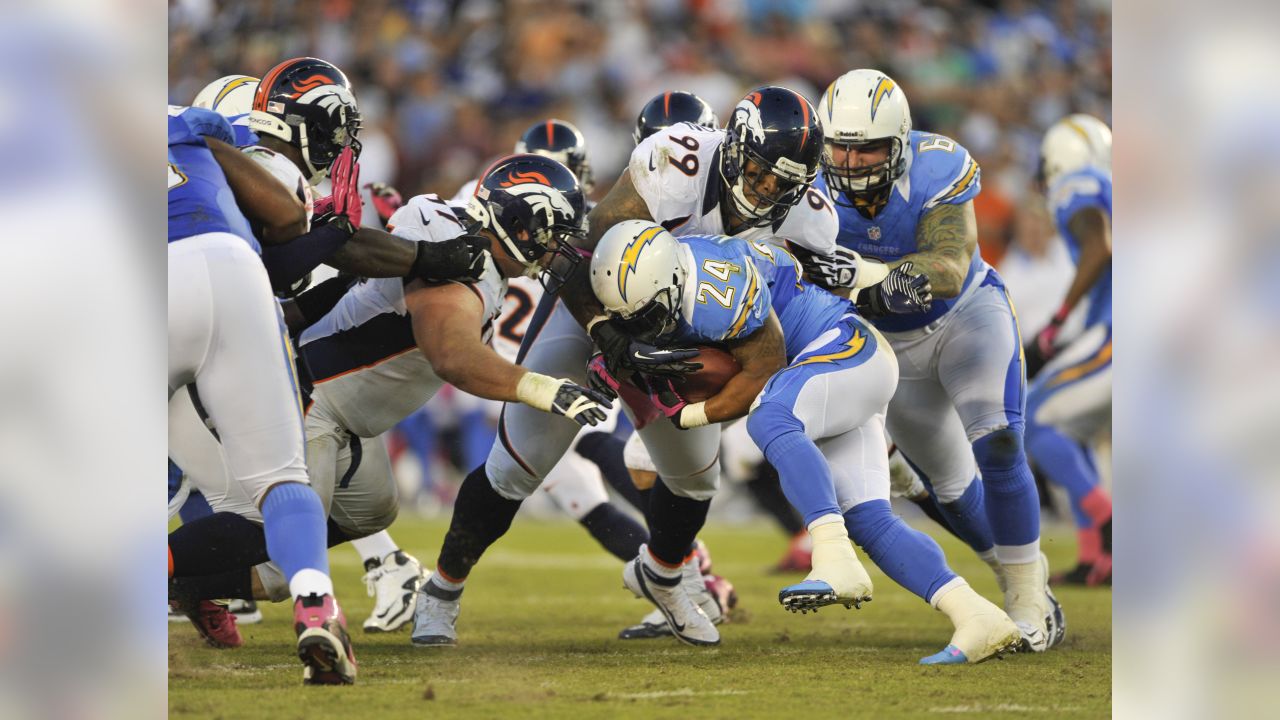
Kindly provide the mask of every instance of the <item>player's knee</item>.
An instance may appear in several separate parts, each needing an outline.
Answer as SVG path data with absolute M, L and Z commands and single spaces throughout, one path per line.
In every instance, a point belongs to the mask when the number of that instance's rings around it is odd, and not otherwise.
M 503 497 L 512 500 L 524 500 L 533 494 L 541 484 L 542 479 L 527 472 L 508 457 L 500 459 L 491 454 L 484 468 L 484 472 L 493 490 Z
M 803 432 L 804 428 L 803 424 L 789 407 L 781 403 L 775 402 L 762 402 L 753 409 L 747 419 L 747 431 L 754 442 L 762 451 L 766 451 L 770 443 L 779 436 L 787 432 L 796 431 Z
M 1006 469 L 1025 462 L 1023 431 L 1022 426 L 1009 426 L 989 433 L 973 442 L 974 457 L 982 469 Z
M 890 503 L 886 500 L 872 500 L 856 505 L 844 513 L 846 529 L 852 541 L 859 546 L 869 550 L 877 544 L 887 533 L 895 528 L 898 518 L 893 514 Z
M 674 495 L 702 502 L 711 500 L 717 492 L 719 483 L 719 463 L 717 462 L 705 470 L 689 475 L 674 477 L 663 476 L 663 482 Z

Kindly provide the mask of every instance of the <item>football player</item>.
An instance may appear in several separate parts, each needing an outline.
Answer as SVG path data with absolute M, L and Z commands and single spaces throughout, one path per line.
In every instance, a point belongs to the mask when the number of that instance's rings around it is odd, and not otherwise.
M 561 415 L 580 425 L 593 425 L 604 419 L 609 399 L 564 380 L 533 373 L 502 359 L 488 345 L 509 277 L 528 273 L 554 288 L 577 266 L 579 256 L 569 254 L 568 237 L 583 233 L 584 201 L 573 174 L 552 159 L 518 154 L 499 161 L 487 172 L 467 209 L 454 209 L 434 195 L 416 196 L 393 215 L 389 223 L 397 235 L 418 242 L 441 242 L 463 234 L 483 238 L 493 249 L 479 283 L 404 283 L 398 278 L 371 279 L 353 286 L 331 310 L 302 334 L 300 353 L 314 380 L 306 405 L 307 455 L 312 482 L 330 512 L 330 543 L 339 542 L 384 530 L 397 514 L 396 492 L 386 448 L 378 437 L 425 403 L 446 382 L 466 392 L 498 400 L 525 403 L 544 412 Z M 283 593 L 283 579 L 273 565 L 258 566 L 256 576 L 264 595 L 275 600 Z M 253 510 L 244 496 L 231 492 L 215 499 L 215 507 L 250 517 Z M 205 596 L 222 596 L 232 589 L 218 584 L 226 578 L 191 579 Z M 253 548 L 243 547 L 238 555 L 252 558 Z M 244 583 L 247 566 L 233 579 Z
M 1111 583 L 1111 498 L 1101 486 L 1091 444 L 1111 415 L 1111 130 L 1092 115 L 1074 114 L 1058 122 L 1047 131 L 1041 146 L 1041 172 L 1050 212 L 1076 263 L 1076 273 L 1061 306 L 1047 326 L 1034 335 L 1025 350 L 1028 378 L 1035 377 L 1028 391 L 1026 439 L 1028 451 L 1049 480 L 1067 488 L 1078 530 L 1078 562 L 1075 568 L 1055 578 L 1055 582 L 1093 586 Z M 1067 343 L 1057 336 L 1070 312 L 1086 303 L 1085 330 Z
M 316 202 L 323 212 L 308 232 L 287 243 L 267 248 L 262 258 L 277 294 L 290 297 L 303 287 L 311 270 L 323 260 L 342 270 L 371 277 L 403 277 L 406 282 L 419 278 L 430 283 L 450 278 L 477 279 L 482 269 L 487 242 L 467 235 L 430 244 L 418 243 L 381 231 L 382 223 L 363 229 L 363 205 L 369 203 L 377 221 L 393 200 L 394 191 L 378 187 L 360 188 L 357 162 L 359 115 L 346 75 L 329 63 L 311 57 L 284 61 L 266 74 L 264 83 L 248 76 L 226 76 L 208 85 L 196 100 L 228 117 L 243 150 L 294 191 L 312 213 L 311 181 L 330 174 L 335 194 Z M 183 396 L 171 403 L 170 433 L 184 467 L 198 488 L 226 486 L 225 463 L 194 403 Z M 407 620 L 407 612 L 397 621 L 388 608 L 398 602 L 402 607 L 412 600 L 412 591 L 395 596 L 386 586 L 404 584 L 403 574 L 417 564 L 384 536 L 376 536 L 357 549 L 390 560 L 365 582 L 382 589 L 366 629 L 390 631 Z M 232 546 L 224 534 L 239 532 L 237 523 L 224 519 L 192 524 L 170 539 L 182 556 L 186 545 Z M 286 303 L 284 309 L 291 326 L 304 326 L 317 319 L 342 296 L 328 291 L 324 302 Z M 206 576 L 214 571 L 212 564 L 186 562 L 181 570 L 184 576 Z
M 272 560 L 280 567 L 293 600 L 298 654 L 305 666 L 304 682 L 311 684 L 354 683 L 356 663 L 330 577 L 325 549 L 325 516 L 318 497 L 310 487 L 304 457 L 302 422 L 289 344 L 262 264 L 258 258 L 259 243 L 283 243 L 305 229 L 305 209 L 298 199 L 256 163 L 230 145 L 235 139 L 225 118 L 206 109 L 169 108 L 168 198 L 169 210 L 168 287 L 169 395 L 190 385 L 199 390 L 207 416 L 217 424 L 234 486 L 260 512 Z
M 1016 318 L 1000 277 L 978 253 L 973 200 L 980 190 L 980 169 L 965 149 L 948 137 L 913 130 L 905 91 L 892 79 L 877 70 L 859 69 L 838 77 L 824 92 L 817 111 L 824 130 L 823 174 L 814 184 L 830 193 L 838 206 L 840 246 L 898 267 L 908 262 L 930 279 L 935 298 L 931 311 L 914 315 L 890 315 L 872 320 L 898 355 L 901 377 L 887 416 L 888 432 L 913 468 L 932 489 L 952 525 L 989 563 L 996 563 L 1005 585 L 1005 610 L 1021 627 L 1027 647 L 1040 652 L 1061 638 L 1053 619 L 1060 610 L 1048 589 L 1046 565 L 1039 549 L 1039 502 L 1023 446 L 1024 377 Z
M 930 537 L 910 528 L 891 511 L 883 417 L 897 381 L 897 363 L 883 338 L 854 312 L 854 304 L 803 281 L 800 263 L 780 247 L 718 236 L 687 235 L 678 242 L 658 224 L 628 220 L 612 227 L 598 243 L 591 262 L 591 284 L 605 311 L 623 332 L 658 346 L 715 344 L 727 348 L 743 368 L 715 394 L 701 402 L 687 402 L 671 379 L 633 376 L 630 382 L 647 390 L 649 403 L 682 430 L 744 418 L 752 439 L 778 471 L 789 502 L 802 513 L 813 540 L 813 569 L 804 582 L 783 588 L 778 599 L 789 610 L 803 612 L 836 603 L 856 606 L 871 599 L 872 583 L 850 544 L 851 536 L 885 573 L 947 615 L 957 627 L 948 648 L 920 662 L 928 664 L 979 662 L 1015 646 L 1021 635 L 1006 613 L 981 597 L 947 567 L 940 549 Z M 686 642 L 701 643 L 702 617 L 680 617 L 659 599 L 672 583 L 646 563 L 643 551 L 624 571 L 624 585 L 668 612 L 668 625 Z M 927 311 L 930 300 L 927 278 L 909 275 L 910 263 L 889 273 L 881 309 L 863 305 L 861 312 L 899 314 Z M 624 390 L 598 354 L 591 363 L 590 380 L 616 393 Z
M 633 152 L 629 165 L 604 199 L 590 213 L 586 253 L 609 227 L 626 219 L 655 221 L 676 234 L 728 234 L 762 240 L 787 239 L 825 255 L 834 252 L 835 216 L 829 200 L 808 186 L 817 170 L 822 135 L 813 107 L 799 94 L 781 87 L 762 87 L 739 102 L 727 130 L 711 130 L 687 123 L 677 124 L 644 140 Z M 468 574 L 485 549 L 505 533 L 523 498 L 531 494 L 567 449 L 577 431 L 572 424 L 545 421 L 516 405 L 507 405 L 500 421 L 499 436 L 484 467 L 477 468 L 464 479 L 435 572 L 424 584 L 415 616 L 413 643 L 425 646 L 456 644 L 457 605 Z M 644 557 L 667 578 L 681 577 L 683 566 L 696 563 L 694 540 L 718 483 L 718 425 L 681 431 L 668 423 L 636 423 L 662 478 L 649 496 L 650 538 Z M 526 366 L 581 380 L 595 343 L 603 352 L 610 373 L 678 374 L 696 369 L 693 351 L 661 349 L 626 336 L 605 317 L 584 276 L 569 283 L 544 326 L 526 335 Z M 703 583 L 697 579 L 668 597 L 683 616 L 701 612 L 691 597 Z M 701 639 L 712 643 L 719 637 L 712 627 Z M 856 273 L 859 282 L 875 273 Z

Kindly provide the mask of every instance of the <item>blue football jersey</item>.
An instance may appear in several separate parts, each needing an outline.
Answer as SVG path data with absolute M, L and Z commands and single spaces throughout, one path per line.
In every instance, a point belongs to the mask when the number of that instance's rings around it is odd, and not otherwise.
M 681 344 L 717 343 L 746 337 L 764 325 L 771 307 L 778 317 L 784 334 L 788 362 L 853 308 L 850 302 L 802 281 L 799 262 L 781 246 L 729 237 L 693 235 L 679 238 L 687 253 L 692 271 L 687 281 L 679 326 L 673 334 L 674 342 Z
M 215 112 L 196 108 L 177 108 L 170 106 L 168 121 L 169 142 L 168 147 L 168 243 L 196 235 L 214 232 L 226 232 L 240 236 L 257 252 L 262 251 L 251 231 L 249 223 L 239 209 L 223 173 L 204 140 L 206 136 L 232 143 L 236 140 L 230 125 L 225 118 Z
M 1048 191 L 1049 207 L 1059 233 L 1066 243 L 1073 261 L 1078 261 L 1080 245 L 1068 227 L 1071 217 L 1080 210 L 1088 208 L 1100 208 L 1110 219 L 1112 212 L 1112 183 L 1110 171 L 1090 166 L 1058 177 Z M 1086 295 L 1089 304 L 1085 319 L 1086 326 L 1111 322 L 1112 269 L 1109 264 Z
M 848 199 L 838 197 L 836 207 L 839 224 L 837 243 L 866 257 L 890 263 L 916 251 L 916 227 L 925 212 L 941 204 L 961 204 L 977 196 L 981 187 L 979 166 L 962 146 L 947 137 L 912 130 L 907 155 L 908 170 L 893 185 L 888 203 L 874 218 L 869 220 L 852 207 L 847 207 Z M 955 298 L 942 299 L 935 296 L 930 312 L 910 315 L 886 316 L 872 321 L 881 330 L 896 332 L 923 327 L 945 314 L 955 304 Z M 982 271 L 990 268 L 975 251 L 963 287 L 967 288 Z M 828 186 L 821 172 L 813 185 L 825 192 Z

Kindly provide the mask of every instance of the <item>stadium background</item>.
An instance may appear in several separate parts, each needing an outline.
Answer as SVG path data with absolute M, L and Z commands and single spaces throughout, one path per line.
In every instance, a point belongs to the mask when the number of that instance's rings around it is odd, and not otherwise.
M 520 133 L 532 123 L 554 116 L 574 122 L 586 136 L 599 199 L 607 191 L 630 155 L 635 117 L 648 98 L 667 90 L 691 90 L 708 101 L 723 120 L 746 91 L 761 84 L 785 84 L 815 101 L 829 82 L 850 68 L 881 68 L 902 84 L 910 101 L 915 127 L 954 137 L 972 153 L 982 167 L 983 191 L 975 202 L 982 253 L 1006 277 L 1024 328 L 1040 327 L 1055 309 L 1071 278 L 1072 266 L 1060 241 L 1055 238 L 1034 182 L 1040 137 L 1052 122 L 1071 112 L 1087 112 L 1111 122 L 1111 15 L 1105 0 L 1068 0 L 1057 2 L 943 0 L 931 3 L 893 0 L 680 0 L 577 2 L 566 0 L 355 0 L 233 2 L 177 0 L 170 5 L 169 102 L 186 105 L 208 81 L 232 73 L 260 76 L 281 59 L 303 55 L 322 56 L 345 70 L 354 85 L 364 121 L 362 180 L 389 180 L 407 197 L 427 191 L 449 196 L 494 158 L 510 152 Z M 458 466 L 475 461 L 476 452 L 445 441 L 422 482 L 401 477 L 404 488 L 430 487 L 446 501 Z M 447 429 L 456 422 L 447 393 L 432 402 L 425 433 Z

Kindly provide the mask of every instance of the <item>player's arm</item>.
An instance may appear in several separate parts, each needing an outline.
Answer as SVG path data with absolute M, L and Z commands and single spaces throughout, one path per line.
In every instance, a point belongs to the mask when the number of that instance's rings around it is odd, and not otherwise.
M 466 285 L 456 283 L 428 286 L 415 280 L 406 290 L 405 302 L 411 318 L 415 341 L 439 377 L 464 392 L 484 398 L 512 402 L 521 402 L 544 411 L 567 416 L 584 425 L 594 425 L 603 420 L 610 402 L 603 396 L 564 380 L 531 372 L 504 359 L 482 341 L 480 329 L 484 320 L 484 306 L 476 292 Z
M 307 227 L 306 210 L 299 199 L 267 170 L 233 146 L 207 136 L 205 142 L 224 173 L 239 208 L 259 230 L 258 239 L 265 245 L 274 245 L 287 242 L 305 232 Z
M 1079 244 L 1079 254 L 1075 276 L 1069 288 L 1060 313 L 1068 313 L 1081 301 L 1112 262 L 1112 242 L 1110 222 L 1103 210 L 1097 207 L 1088 207 L 1075 212 L 1068 221 L 1068 229 Z
M 1105 270 L 1110 266 L 1112 258 L 1112 242 L 1109 218 L 1100 207 L 1086 207 L 1074 212 L 1068 221 L 1067 228 L 1078 243 L 1079 251 L 1075 275 L 1062 304 L 1049 321 L 1024 347 L 1027 379 L 1034 377 L 1057 352 L 1057 337 L 1068 316 L 1094 285 Z
M 959 204 L 939 204 L 925 213 L 918 224 L 916 232 L 916 252 L 909 254 L 890 264 L 891 269 L 909 261 L 914 264 L 915 269 L 929 279 L 933 295 L 943 298 L 956 297 L 962 288 L 972 258 L 977 249 L 977 226 L 972 200 Z
M 706 401 L 706 415 L 710 423 L 724 422 L 745 416 L 769 379 L 787 365 L 783 331 L 776 315 L 771 308 L 769 315 L 762 327 L 744 338 L 729 343 L 728 349 L 743 369 L 731 378 L 718 393 Z

